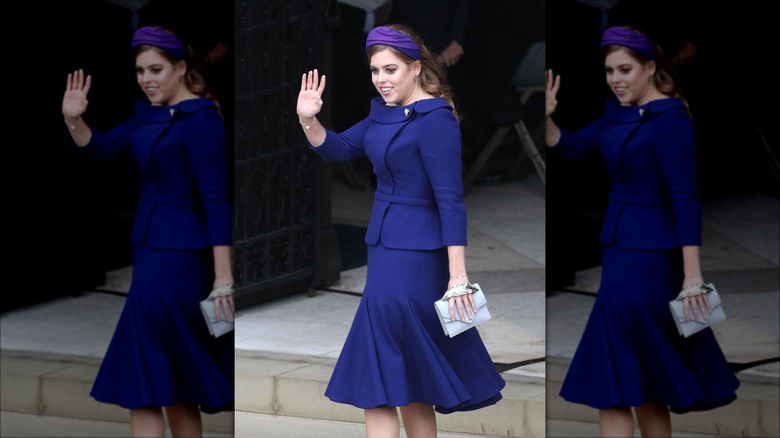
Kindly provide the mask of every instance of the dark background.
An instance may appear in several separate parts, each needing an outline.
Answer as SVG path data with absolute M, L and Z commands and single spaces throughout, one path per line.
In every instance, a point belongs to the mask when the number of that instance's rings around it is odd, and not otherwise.
M 696 47 L 696 53 L 685 63 L 678 63 L 678 80 L 688 100 L 697 135 L 699 192 L 702 200 L 754 190 L 780 195 L 777 167 L 771 163 L 778 158 L 777 110 L 773 105 L 778 96 L 775 74 L 779 54 L 768 4 L 760 1 L 718 3 L 678 0 L 622 0 L 605 12 L 574 0 L 547 0 L 547 65 L 562 77 L 558 106 L 554 118 L 561 128 L 575 132 L 597 119 L 603 112 L 604 101 L 611 93 L 606 85 L 599 43 L 604 26 L 631 25 L 641 28 L 672 58 L 687 42 Z M 575 271 L 600 265 L 600 250 L 598 238 L 610 183 L 600 156 L 595 156 L 584 162 L 567 162 L 548 155 L 547 216 L 547 290 L 570 285 Z
M 135 163 L 129 155 L 112 162 L 97 162 L 87 157 L 73 145 L 63 120 L 61 104 L 68 73 L 80 68 L 93 77 L 85 120 L 94 129 L 107 131 L 133 115 L 136 99 L 143 96 L 135 80 L 134 61 L 129 45 L 133 30 L 133 14 L 131 10 L 103 0 L 82 0 L 45 3 L 9 2 L 5 11 L 6 25 L 4 32 L 10 50 L 5 61 L 8 97 L 6 151 L 10 152 L 3 161 L 6 167 L 7 228 L 11 238 L 8 246 L 11 284 L 2 301 L 3 310 L 80 292 L 102 284 L 106 271 L 130 265 L 131 255 L 129 236 L 134 216 L 140 182 Z M 149 2 L 137 15 L 137 26 L 161 24 L 173 29 L 201 55 L 205 55 L 218 41 L 232 47 L 232 2 L 163 0 Z M 214 86 L 226 119 L 232 114 L 232 52 L 220 61 L 209 66 L 210 84 Z M 12 32 L 8 25 L 17 20 L 20 30 Z

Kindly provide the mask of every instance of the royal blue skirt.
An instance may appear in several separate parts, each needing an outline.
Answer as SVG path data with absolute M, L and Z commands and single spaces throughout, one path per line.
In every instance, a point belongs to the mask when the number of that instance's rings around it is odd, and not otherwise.
M 414 402 L 432 404 L 439 413 L 473 410 L 494 404 L 502 398 L 500 391 L 506 384 L 496 369 L 476 329 L 470 329 L 453 338 L 445 336 L 434 307 L 434 301 L 440 299 L 448 285 L 448 256 L 445 248 L 429 251 L 388 249 L 381 244 L 368 247 L 367 278 L 365 289 L 350 330 L 325 393 L 332 401 L 349 404 L 363 409 L 405 406 Z
M 203 412 L 210 413 L 232 409 L 234 400 L 234 337 L 232 332 L 215 339 L 210 336 L 198 303 L 207 297 L 212 287 L 214 276 L 212 249 L 195 251 L 160 249 L 137 245 L 134 250 L 132 283 L 124 308 L 90 394 L 98 401 L 114 404 L 130 409 L 146 407 L 163 407 L 181 403 L 197 404 Z
M 678 295 L 683 279 L 681 252 L 679 248 L 667 251 L 628 249 L 608 245 L 603 250 L 601 285 L 585 329 L 559 394 L 568 401 L 585 404 L 598 409 L 637 406 L 650 402 L 669 406 L 673 412 L 680 413 L 710 409 L 725 405 L 735 400 L 739 382 L 726 360 L 711 329 L 706 329 L 686 339 L 678 334 L 668 303 Z

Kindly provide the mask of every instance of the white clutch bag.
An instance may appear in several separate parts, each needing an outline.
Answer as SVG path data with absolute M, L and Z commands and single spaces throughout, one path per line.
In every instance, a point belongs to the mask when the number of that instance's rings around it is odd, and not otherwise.
M 200 302 L 200 307 L 205 321 L 208 327 L 210 334 L 215 337 L 219 337 L 233 330 L 234 326 L 234 316 L 233 312 L 229 307 L 227 310 L 220 308 L 221 318 L 217 320 L 213 301 L 216 297 L 225 296 L 233 293 L 233 284 L 223 284 L 211 292 L 208 297 Z
M 434 303 L 438 316 L 445 334 L 450 337 L 453 337 L 492 318 L 487 306 L 486 299 L 483 292 L 477 283 L 465 285 L 466 289 L 470 290 L 477 307 L 477 311 L 471 320 L 459 320 L 459 312 L 455 312 L 456 316 L 455 320 L 451 319 L 449 311 L 449 304 L 448 299 L 450 295 L 450 290 L 440 299 Z
M 711 306 L 712 310 L 706 320 L 694 320 L 692 311 L 689 312 L 692 319 L 686 320 L 683 307 L 683 299 L 686 295 L 684 291 L 676 298 L 668 303 L 677 328 L 680 335 L 686 338 L 702 330 L 726 319 L 724 311 L 721 304 L 721 300 L 719 295 L 713 284 L 709 283 L 700 286 L 705 292 Z
M 222 320 L 217 320 L 213 300 L 206 299 L 200 302 L 200 306 L 210 334 L 215 337 L 219 337 L 232 330 L 233 330 L 234 326 L 233 320 L 234 316 L 230 310 L 228 309 L 230 320 L 229 320 L 223 309 L 221 319 Z

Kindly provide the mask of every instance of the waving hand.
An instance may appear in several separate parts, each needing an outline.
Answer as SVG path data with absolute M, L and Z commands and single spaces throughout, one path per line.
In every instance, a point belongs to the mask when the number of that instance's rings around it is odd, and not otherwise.
M 86 80 L 82 69 L 68 74 L 67 79 L 66 90 L 63 98 L 62 109 L 63 114 L 66 118 L 73 119 L 77 119 L 86 111 L 88 104 L 87 96 L 91 85 L 91 76 L 87 74 Z
M 322 96 L 326 83 L 326 77 L 323 75 L 320 79 L 317 68 L 302 75 L 300 90 L 297 103 L 297 112 L 299 121 L 310 144 L 315 147 L 319 147 L 325 141 L 326 133 L 325 129 L 317 122 L 316 115 L 321 111 L 323 103 Z
M 91 131 L 81 118 L 82 114 L 86 111 L 88 104 L 87 96 L 91 86 L 91 76 L 87 75 L 85 79 L 83 70 L 80 69 L 68 74 L 66 86 L 62 104 L 62 112 L 72 138 L 78 146 L 84 146 L 90 142 L 91 138 Z

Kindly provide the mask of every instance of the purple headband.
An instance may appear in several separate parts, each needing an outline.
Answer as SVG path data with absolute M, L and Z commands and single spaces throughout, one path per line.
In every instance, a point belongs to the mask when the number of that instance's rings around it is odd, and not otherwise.
M 176 36 L 169 32 L 154 26 L 145 26 L 136 30 L 132 38 L 131 49 L 141 45 L 151 45 L 160 48 L 177 60 L 182 60 L 186 58 L 186 51 L 182 42 Z
M 645 59 L 655 60 L 655 49 L 652 43 L 643 35 L 637 32 L 621 26 L 616 26 L 606 29 L 602 37 L 601 44 L 602 49 L 608 45 L 614 44 L 624 46 L 631 49 Z
M 416 42 L 408 35 L 386 26 L 381 26 L 373 29 L 368 33 L 366 44 L 366 51 L 371 46 L 380 44 L 391 46 L 415 60 L 420 60 L 420 49 Z

